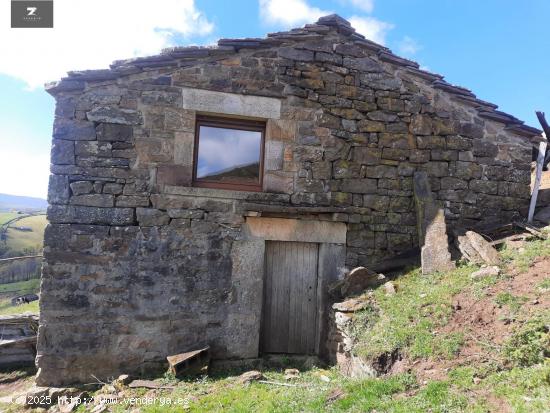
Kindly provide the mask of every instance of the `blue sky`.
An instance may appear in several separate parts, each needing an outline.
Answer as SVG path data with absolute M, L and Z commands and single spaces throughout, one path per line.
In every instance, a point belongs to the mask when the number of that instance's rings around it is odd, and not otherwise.
M 540 109 L 550 111 L 550 42 L 547 20 L 550 15 L 550 0 L 231 0 L 157 0 L 153 2 L 138 2 L 131 0 L 54 0 L 55 29 L 9 29 L 9 0 L 0 4 L 0 155 L 0 193 L 46 197 L 48 163 L 54 107 L 54 100 L 42 90 L 42 83 L 60 78 L 66 70 L 106 67 L 111 60 L 157 53 L 162 47 L 191 44 L 211 44 L 221 37 L 261 37 L 269 32 L 301 26 L 305 23 L 314 21 L 321 15 L 333 12 L 351 20 L 358 31 L 375 41 L 382 42 L 396 53 L 417 61 L 427 69 L 444 75 L 449 82 L 467 87 L 483 99 L 493 102 L 531 125 L 539 127 L 533 111 Z M 86 16 L 82 19 L 82 10 L 86 10 Z

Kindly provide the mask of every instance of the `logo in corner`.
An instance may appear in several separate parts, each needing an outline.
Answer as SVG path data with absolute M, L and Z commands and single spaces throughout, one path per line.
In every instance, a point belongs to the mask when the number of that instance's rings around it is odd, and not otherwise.
M 53 0 L 11 0 L 11 28 L 53 28 Z

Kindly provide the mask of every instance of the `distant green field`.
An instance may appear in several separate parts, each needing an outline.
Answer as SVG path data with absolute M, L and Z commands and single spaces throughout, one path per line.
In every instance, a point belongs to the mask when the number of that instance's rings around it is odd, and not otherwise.
M 23 314 L 21 313 L 29 312 L 37 315 L 39 311 L 39 306 L 38 301 L 31 302 L 31 303 L 14 306 L 11 303 L 11 298 L 24 294 L 37 293 L 39 292 L 40 284 L 40 279 L 33 279 L 31 280 L 5 284 L 0 284 L 0 308 L 0 315 Z
M 29 227 L 33 230 L 28 232 L 15 229 L 10 226 L 7 232 L 7 246 L 9 250 L 16 251 L 22 251 L 26 248 L 33 248 L 38 251 L 42 249 L 43 242 L 44 230 L 47 224 L 47 220 L 45 215 L 38 215 L 24 218 L 14 223 L 15 226 L 22 227 Z
M 17 291 L 18 292 L 12 295 L 20 295 L 28 293 L 36 293 L 39 291 L 40 283 L 40 279 L 31 279 L 31 280 L 5 284 L 0 284 L 0 293 L 5 293 L 13 291 Z
M 26 304 L 22 304 L 17 306 L 12 306 L 10 300 L 0 300 L 0 315 L 8 315 L 28 313 L 35 314 L 39 314 L 39 301 L 34 301 L 30 303 Z
M 10 220 L 18 216 L 19 216 L 19 214 L 12 212 L 0 212 L 0 225 L 1 225 Z

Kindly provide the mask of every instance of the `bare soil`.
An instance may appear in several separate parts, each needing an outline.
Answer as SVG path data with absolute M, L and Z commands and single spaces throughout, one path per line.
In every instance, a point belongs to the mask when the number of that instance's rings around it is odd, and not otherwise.
M 435 333 L 464 333 L 464 342 L 457 356 L 450 360 L 420 360 L 408 363 L 404 359 L 398 369 L 410 369 L 415 372 L 421 381 L 442 380 L 446 378 L 449 370 L 459 366 L 477 365 L 486 361 L 495 360 L 499 347 L 510 337 L 517 324 L 508 306 L 499 306 L 494 299 L 501 293 L 509 293 L 515 296 L 526 297 L 521 310 L 524 317 L 528 317 L 531 312 L 550 309 L 550 294 L 539 289 L 538 285 L 545 279 L 550 278 L 550 257 L 536 259 L 528 270 L 524 272 L 509 267 L 498 283 L 486 288 L 486 294 L 478 299 L 471 291 L 465 291 L 455 296 L 452 303 L 453 313 L 449 323 Z
M 550 170 L 548 171 L 543 171 L 541 179 L 541 183 L 539 189 L 541 190 L 545 190 L 550 189 Z M 536 174 L 536 172 L 533 163 L 531 171 L 531 189 L 533 188 L 535 180 Z
M 13 396 L 23 393 L 31 387 L 34 383 L 34 376 L 36 372 L 36 368 L 30 367 L 24 369 L 4 372 L 0 371 L 0 403 L 10 403 Z
M 550 187 L 550 171 L 545 171 L 544 173 L 543 171 L 541 182 L 541 188 L 544 189 L 549 189 Z

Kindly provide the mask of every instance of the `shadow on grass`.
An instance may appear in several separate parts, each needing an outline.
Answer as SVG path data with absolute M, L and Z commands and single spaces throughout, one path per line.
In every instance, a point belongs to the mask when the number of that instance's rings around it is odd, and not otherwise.
M 32 366 L 27 366 L 23 367 L 19 367 L 7 368 L 0 368 L 0 385 L 5 385 L 24 379 L 31 377 L 35 375 L 37 371 L 36 367 Z
M 297 369 L 302 373 L 319 368 L 326 368 L 328 364 L 313 356 L 300 356 L 272 354 L 257 359 L 246 361 L 238 361 L 231 363 L 216 361 L 211 362 L 207 376 L 213 380 L 220 380 L 225 378 L 238 376 L 250 370 L 257 370 L 263 373 L 283 373 L 287 369 Z M 180 381 L 196 381 L 198 376 L 189 376 L 181 375 L 176 378 Z

